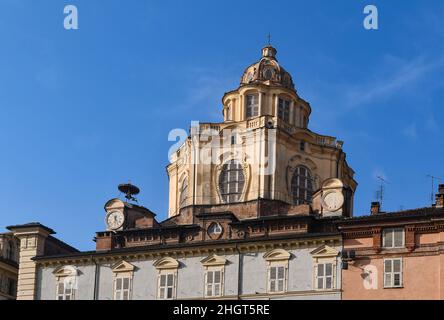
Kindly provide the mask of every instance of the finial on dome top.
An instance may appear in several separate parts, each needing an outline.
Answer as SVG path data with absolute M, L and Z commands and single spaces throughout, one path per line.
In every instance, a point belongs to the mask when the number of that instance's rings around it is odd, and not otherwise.
M 277 54 L 277 50 L 271 45 L 271 35 L 269 32 L 268 37 L 268 45 L 263 48 L 262 51 L 262 57 L 275 58 L 276 54 Z

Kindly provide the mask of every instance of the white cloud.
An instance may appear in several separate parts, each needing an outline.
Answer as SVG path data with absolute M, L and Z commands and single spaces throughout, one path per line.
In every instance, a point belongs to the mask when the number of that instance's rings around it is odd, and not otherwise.
M 386 57 L 386 62 L 383 68 L 375 77 L 373 81 L 357 86 L 351 85 L 346 96 L 346 102 L 349 107 L 357 107 L 378 99 L 389 97 L 397 93 L 401 90 L 405 88 L 413 85 L 425 77 L 430 72 L 444 67 L 444 59 L 440 59 L 435 61 L 427 61 L 421 57 L 408 61 L 403 61 L 394 57 Z M 386 71 L 392 69 L 391 73 Z
M 413 122 L 402 130 L 401 133 L 407 137 L 411 139 L 416 140 L 418 137 L 417 126 L 415 122 Z

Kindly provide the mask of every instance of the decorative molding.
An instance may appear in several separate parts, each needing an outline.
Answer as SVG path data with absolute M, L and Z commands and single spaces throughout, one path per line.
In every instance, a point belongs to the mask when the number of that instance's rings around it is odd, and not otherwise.
M 135 270 L 135 266 L 130 263 L 127 262 L 123 260 L 114 264 L 111 268 L 114 273 L 127 272 L 132 272 Z
M 339 253 L 337 250 L 327 245 L 323 245 L 318 248 L 314 250 L 311 252 L 309 253 L 315 258 L 322 258 L 337 257 Z
M 227 263 L 227 259 L 224 258 L 215 254 L 213 254 L 209 256 L 202 260 L 201 261 L 202 265 L 206 267 L 213 266 L 223 266 Z
M 291 253 L 283 249 L 275 249 L 265 253 L 263 257 L 265 260 L 269 262 L 274 261 L 288 261 L 291 257 Z
M 170 257 L 164 257 L 154 262 L 153 265 L 156 269 L 160 270 L 167 269 L 178 269 L 180 264 L 179 263 L 178 261 Z

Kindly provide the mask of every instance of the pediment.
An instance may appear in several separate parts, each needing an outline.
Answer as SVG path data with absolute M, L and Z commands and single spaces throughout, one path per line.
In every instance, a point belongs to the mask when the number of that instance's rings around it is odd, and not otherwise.
M 340 252 L 335 249 L 331 247 L 326 245 L 322 245 L 322 246 L 310 252 L 313 257 L 334 257 L 338 256 L 339 253 Z
M 289 260 L 291 256 L 291 253 L 283 249 L 276 249 L 269 251 L 263 255 L 264 259 L 268 261 L 278 261 Z
M 206 258 L 202 260 L 201 261 L 202 265 L 207 266 L 216 266 L 225 265 L 227 262 L 228 261 L 224 258 L 220 256 L 213 254 Z
M 130 263 L 123 260 L 119 262 L 118 262 L 111 267 L 111 268 L 114 273 L 121 272 L 130 272 L 134 271 L 135 267 L 135 266 Z
M 67 266 L 61 266 L 57 268 L 53 271 L 53 274 L 58 277 L 62 277 L 77 276 L 79 272 L 78 273 L 78 269 L 74 266 L 69 265 Z
M 162 258 L 154 262 L 154 264 L 153 264 L 156 269 L 177 269 L 179 266 L 179 262 L 175 259 L 168 257 L 164 257 L 166 258 Z

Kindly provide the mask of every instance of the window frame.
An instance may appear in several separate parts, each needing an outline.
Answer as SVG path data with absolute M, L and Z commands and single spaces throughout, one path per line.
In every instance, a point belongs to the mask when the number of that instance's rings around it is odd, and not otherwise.
M 163 269 L 159 271 L 158 276 L 157 288 L 157 292 L 156 296 L 158 300 L 172 300 L 176 299 L 177 285 L 177 270 L 175 269 Z M 173 276 L 172 285 L 168 285 L 168 276 Z M 168 295 L 168 289 L 171 288 L 171 297 L 165 296 L 165 294 Z M 165 277 L 165 285 L 161 285 L 162 281 L 162 277 Z M 162 290 L 163 288 L 164 296 L 162 296 L 162 295 Z
M 334 290 L 336 286 L 335 287 L 335 282 L 336 278 L 335 275 L 336 269 L 336 265 L 334 261 L 330 261 L 326 260 L 322 261 L 322 260 L 318 262 L 317 261 L 315 268 L 315 286 L 316 290 L 321 291 L 327 291 Z M 326 275 L 327 265 L 331 265 L 331 275 Z M 327 279 L 330 278 L 331 280 L 331 287 L 327 289 Z M 323 265 L 323 275 L 319 275 L 319 267 Z M 322 287 L 319 287 L 319 279 L 323 280 L 322 281 Z
M 213 298 L 222 297 L 224 294 L 224 266 L 213 266 L 209 267 L 206 267 L 205 273 L 204 278 L 205 276 L 204 291 L 204 297 L 207 298 Z M 214 274 L 217 272 L 221 273 L 220 274 L 219 278 L 219 282 L 215 282 L 214 279 Z M 208 278 L 209 272 L 213 273 L 213 280 L 211 284 L 209 283 Z M 215 294 L 216 289 L 215 291 L 217 285 L 219 285 L 219 294 Z M 211 294 L 208 294 L 208 289 L 209 285 L 211 285 Z
M 386 289 L 390 289 L 403 288 L 404 284 L 404 279 L 403 275 L 404 271 L 404 266 L 403 259 L 401 258 L 385 258 L 387 259 L 383 259 L 383 288 Z M 396 272 L 395 270 L 394 272 L 394 263 L 395 261 L 399 261 L 400 267 L 400 271 Z M 390 261 L 391 263 L 391 271 L 389 272 L 386 271 L 386 262 L 387 262 Z M 399 285 L 395 285 L 395 275 L 399 275 Z M 389 273 L 391 281 L 391 283 L 387 285 L 386 277 Z
M 299 165 L 294 168 L 293 174 L 291 178 L 290 188 L 292 200 L 295 205 L 309 204 L 312 203 L 313 197 L 314 185 L 314 181 L 312 173 L 308 167 L 301 165 Z M 304 169 L 306 173 L 304 177 L 301 172 L 301 169 Z M 305 184 L 302 188 L 301 184 L 301 179 L 304 179 L 303 183 Z M 304 196 L 301 196 L 301 192 L 304 192 Z M 297 179 L 296 184 L 293 180 Z
M 236 159 L 231 159 L 223 164 L 219 173 L 218 182 L 218 188 L 221 199 L 223 203 L 236 203 L 241 201 L 244 191 L 246 184 L 246 173 L 243 166 L 242 162 Z M 235 176 L 236 177 L 232 177 L 234 172 Z
M 291 100 L 287 99 L 283 97 L 278 97 L 278 112 L 277 117 L 283 121 L 284 121 L 288 123 L 290 122 L 290 114 L 291 104 Z
M 68 276 L 59 276 L 58 278 L 57 276 L 56 287 L 56 300 L 59 301 L 69 301 L 76 300 L 76 281 L 74 277 Z M 67 288 L 66 283 L 67 285 L 67 279 L 69 278 L 73 278 L 74 280 L 71 284 L 71 288 Z M 60 286 L 63 285 L 63 291 L 64 292 L 60 293 Z M 66 290 L 70 290 L 69 294 Z M 69 299 L 66 298 L 69 297 Z
M 114 276 L 113 290 L 113 300 L 118 301 L 127 301 L 132 300 L 132 286 L 133 282 L 132 275 L 127 273 L 119 273 Z M 128 287 L 126 290 L 124 287 L 124 280 L 128 278 Z M 121 289 L 117 289 L 117 284 L 118 280 L 121 280 Z M 127 292 L 127 299 L 124 299 L 124 293 Z
M 246 119 L 250 119 L 259 116 L 260 106 L 259 97 L 260 93 L 250 93 L 245 95 L 245 111 Z M 250 103 L 250 97 L 252 97 L 252 103 Z
M 271 263 L 268 267 L 267 274 L 268 272 L 267 279 L 267 292 L 271 294 L 281 294 L 287 292 L 288 278 L 288 262 L 274 262 L 276 263 Z M 279 277 L 279 269 L 282 268 L 283 270 L 283 278 Z M 275 277 L 273 278 L 271 277 L 272 271 L 273 269 L 277 269 L 275 271 Z M 282 290 L 279 290 L 279 281 L 282 281 Z M 274 290 L 272 290 L 272 284 L 274 281 Z
M 385 249 L 400 249 L 405 248 L 405 228 L 401 227 L 396 227 L 392 228 L 387 228 L 383 229 L 382 234 L 382 247 Z M 397 238 L 395 237 L 396 231 L 402 231 L 402 243 L 400 246 L 396 246 L 395 239 Z M 387 244 L 387 234 L 391 234 L 391 240 L 390 238 L 391 244 L 389 247 Z

